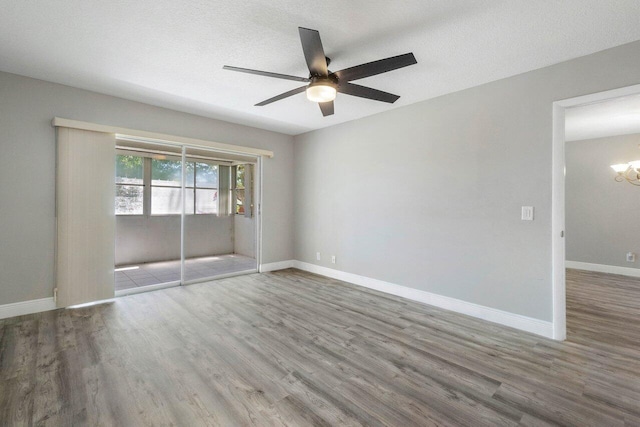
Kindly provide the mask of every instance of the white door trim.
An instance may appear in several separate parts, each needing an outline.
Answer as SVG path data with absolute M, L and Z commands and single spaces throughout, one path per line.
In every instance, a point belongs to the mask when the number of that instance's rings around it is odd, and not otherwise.
M 564 237 L 565 223 L 565 109 L 567 108 L 599 102 L 620 97 L 640 94 L 640 84 L 557 101 L 553 103 L 552 177 L 552 281 L 553 303 L 553 338 L 557 340 L 564 340 L 566 336 L 566 295 L 565 272 L 565 241 Z

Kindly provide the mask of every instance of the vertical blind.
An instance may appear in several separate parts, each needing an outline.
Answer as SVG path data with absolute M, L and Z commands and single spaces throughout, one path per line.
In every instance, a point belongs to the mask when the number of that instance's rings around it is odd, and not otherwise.
M 56 208 L 57 233 L 56 252 L 56 270 L 57 306 L 62 307 L 111 298 L 114 296 L 115 232 L 115 190 L 114 186 L 115 166 L 115 134 L 68 128 L 57 127 Z
M 61 307 L 114 298 L 115 232 L 116 218 L 115 214 L 116 134 L 106 131 L 73 128 L 56 125 L 57 164 L 56 169 L 56 222 L 57 226 L 56 263 L 57 306 Z M 220 164 L 218 168 L 218 215 L 236 214 L 232 206 L 233 187 L 232 174 L 235 168 Z M 248 164 L 245 170 L 245 216 L 251 217 L 252 195 L 252 165 Z

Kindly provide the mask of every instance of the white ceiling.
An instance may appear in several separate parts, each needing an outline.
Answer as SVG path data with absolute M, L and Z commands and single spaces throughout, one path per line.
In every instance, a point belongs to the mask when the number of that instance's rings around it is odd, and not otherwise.
M 317 1 L 283 0 L 260 1 L 168 0 L 52 0 L 46 1 L 0 0 L 0 70 L 197 114 L 286 133 L 296 134 L 367 116 L 640 39 L 640 2 L 636 0 L 403 0 L 337 0 Z M 223 64 L 296 75 L 308 76 L 297 30 L 298 25 L 319 30 L 332 71 L 406 52 L 414 52 L 419 64 L 356 82 L 402 96 L 392 105 L 338 94 L 334 116 L 323 118 L 318 107 L 301 94 L 261 108 L 253 104 L 296 87 L 299 83 L 221 70 Z
M 566 109 L 565 114 L 565 141 L 571 141 L 582 140 L 605 137 L 640 133 L 640 95 L 634 95 Z

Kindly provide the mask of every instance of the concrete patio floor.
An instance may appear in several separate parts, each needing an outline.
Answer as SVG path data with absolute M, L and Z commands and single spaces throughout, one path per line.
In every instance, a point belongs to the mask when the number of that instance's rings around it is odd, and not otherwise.
M 180 280 L 180 259 L 160 262 L 146 263 L 115 267 L 115 287 L 116 291 L 165 283 Z M 237 254 L 226 254 L 213 256 L 194 258 L 185 260 L 185 281 L 189 281 L 244 271 L 256 269 L 256 259 Z

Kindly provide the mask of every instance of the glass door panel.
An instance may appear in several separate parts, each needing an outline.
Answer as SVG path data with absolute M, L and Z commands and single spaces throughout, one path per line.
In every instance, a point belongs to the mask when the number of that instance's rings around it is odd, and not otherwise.
M 117 140 L 116 171 L 116 255 L 115 278 L 116 292 L 121 295 L 155 287 L 179 284 L 181 277 L 181 243 L 182 175 L 181 147 L 161 144 L 143 143 L 134 143 L 124 140 Z
M 187 147 L 185 154 L 186 168 L 194 173 L 189 175 L 185 183 L 186 201 L 184 224 L 184 279 L 186 283 L 206 280 L 243 271 L 256 269 L 255 257 L 246 257 L 235 252 L 235 205 L 233 175 L 235 168 L 233 161 L 222 158 L 220 153 L 204 149 Z

